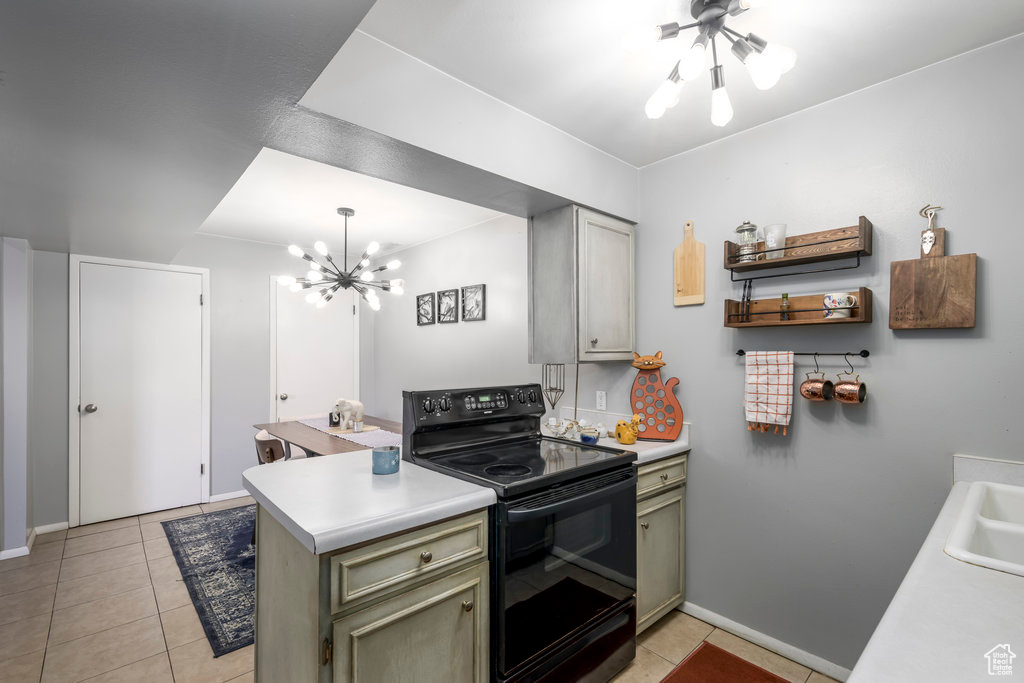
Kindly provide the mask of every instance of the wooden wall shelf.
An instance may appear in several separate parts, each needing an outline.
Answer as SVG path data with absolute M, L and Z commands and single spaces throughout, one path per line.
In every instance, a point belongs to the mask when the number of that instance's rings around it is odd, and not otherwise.
M 871 254 L 872 242 L 872 223 L 865 217 L 860 215 L 858 225 L 786 237 L 784 257 L 747 262 L 738 262 L 739 245 L 728 240 L 724 245 L 724 269 L 739 272 L 743 272 L 833 260 Z M 765 247 L 764 242 L 759 242 L 755 251 L 763 251 Z
M 803 295 L 789 298 L 791 311 L 786 321 L 780 320 L 781 298 L 750 300 L 750 322 L 743 321 L 741 310 L 742 301 L 726 300 L 724 326 L 732 328 L 783 326 L 820 325 L 866 323 L 872 323 L 872 291 L 868 288 L 862 287 L 857 290 L 858 306 L 852 309 L 850 318 L 824 318 L 823 294 Z

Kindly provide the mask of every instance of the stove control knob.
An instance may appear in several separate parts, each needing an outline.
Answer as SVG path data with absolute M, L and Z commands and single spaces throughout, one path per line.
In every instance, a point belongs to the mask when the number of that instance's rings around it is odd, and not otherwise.
M 434 412 L 434 408 L 435 408 L 433 399 L 428 398 L 423 401 L 422 407 L 426 413 L 430 413 Z
M 525 403 L 526 399 L 526 395 L 525 394 L 522 390 L 518 390 L 516 394 L 516 397 L 520 404 Z
M 442 397 L 439 401 L 438 407 L 440 411 L 445 412 L 449 411 L 451 407 L 451 401 L 446 397 Z
M 530 390 L 528 395 L 530 403 L 535 403 L 537 400 L 537 395 L 535 391 L 534 390 Z

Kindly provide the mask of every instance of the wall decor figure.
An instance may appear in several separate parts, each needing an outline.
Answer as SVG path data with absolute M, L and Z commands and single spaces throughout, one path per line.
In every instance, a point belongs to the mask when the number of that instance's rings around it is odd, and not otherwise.
M 457 323 L 459 319 L 458 304 L 458 290 L 456 289 L 437 291 L 437 317 L 438 323 Z
M 485 293 L 485 289 L 486 285 L 482 284 L 467 286 L 462 288 L 462 319 L 464 322 L 473 321 L 481 321 L 485 320 L 485 310 L 486 306 Z
M 433 292 L 425 294 L 417 295 L 416 299 L 417 321 L 417 325 L 421 326 L 426 325 L 431 325 L 435 323 L 435 294 Z

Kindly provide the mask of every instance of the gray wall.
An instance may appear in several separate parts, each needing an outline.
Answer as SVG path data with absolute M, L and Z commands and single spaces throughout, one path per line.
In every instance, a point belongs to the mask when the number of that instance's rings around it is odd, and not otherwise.
M 171 263 L 210 268 L 211 327 L 212 493 L 217 494 L 242 490 L 241 472 L 255 464 L 252 424 L 270 420 L 270 276 L 297 272 L 296 260 L 282 246 L 196 234 Z M 364 320 L 372 314 L 364 306 L 360 318 Z M 369 371 L 363 367 L 360 372 L 365 381 Z
M 1013 392 L 1024 379 L 1020 356 L 1024 309 L 1015 304 L 1020 187 L 1024 140 L 1019 125 L 1024 93 L 1016 84 L 1024 57 L 1024 38 L 1019 37 L 910 74 L 642 169 L 638 239 L 638 342 L 643 353 L 665 350 L 667 376 L 681 377 L 679 395 L 687 420 L 694 423 L 687 503 L 687 600 L 845 667 L 853 665 L 898 586 L 949 491 L 953 452 L 1021 460 L 1024 435 Z M 741 289 L 720 266 L 721 244 L 745 218 L 759 224 L 786 222 L 792 235 L 855 223 L 862 213 L 875 224 L 874 253 L 857 272 L 756 282 L 754 298 L 871 287 L 876 299 L 872 325 L 734 330 L 722 326 L 723 299 L 740 297 Z M 789 437 L 747 433 L 741 408 L 744 363 L 733 354 L 737 348 L 818 351 L 870 349 L 871 358 L 854 362 L 870 390 L 864 405 L 812 404 L 798 398 Z M 948 227 L 947 253 L 979 253 L 977 328 L 969 330 L 891 332 L 888 328 L 889 262 L 917 257 L 922 220 L 916 212 L 928 202 L 944 205 L 937 224 Z M 701 307 L 672 307 L 672 250 L 681 240 L 687 219 L 695 221 L 697 238 L 707 244 L 707 303 Z M 592 402 L 589 390 L 618 380 L 617 371 L 587 369 L 584 396 Z M 626 410 L 625 393 L 609 396 L 609 409 Z M 825 367 L 833 375 L 841 366 L 832 358 Z M 810 369 L 801 358 L 798 373 Z
M 32 503 L 35 527 L 68 521 L 68 278 L 68 254 L 35 250 L 32 255 L 33 263 L 32 331 L 33 347 L 31 388 L 32 392 L 29 416 L 29 450 Z
M 467 387 L 540 381 L 540 366 L 527 363 L 526 220 L 504 215 L 488 222 L 394 254 L 404 262 L 401 271 L 406 282 L 406 295 L 400 297 L 382 296 L 382 310 L 374 314 L 373 347 L 362 346 L 364 357 L 372 352 L 375 365 L 373 378 L 377 393 L 372 409 L 367 402 L 367 411 L 395 420 L 401 420 L 401 391 L 406 390 Z M 415 295 L 481 283 L 486 284 L 486 321 L 456 323 L 416 326 Z

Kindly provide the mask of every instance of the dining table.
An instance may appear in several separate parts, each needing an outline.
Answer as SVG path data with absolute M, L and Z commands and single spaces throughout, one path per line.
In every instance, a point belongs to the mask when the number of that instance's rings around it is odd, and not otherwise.
M 366 450 L 367 447 L 338 436 L 329 434 L 307 425 L 298 420 L 288 420 L 277 422 L 252 425 L 259 430 L 264 430 L 284 443 L 287 458 L 291 457 L 291 445 L 304 449 L 309 456 L 318 456 Z M 364 425 L 371 425 L 399 434 L 403 433 L 401 423 L 368 415 L 364 415 Z

